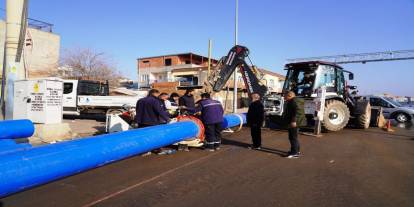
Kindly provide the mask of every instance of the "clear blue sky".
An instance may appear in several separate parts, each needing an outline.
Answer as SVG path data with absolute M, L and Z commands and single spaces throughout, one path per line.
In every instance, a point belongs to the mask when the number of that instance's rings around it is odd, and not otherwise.
M 136 79 L 136 58 L 140 57 L 185 52 L 194 52 L 206 55 L 208 38 L 213 40 L 213 55 L 217 58 L 226 54 L 233 44 L 234 0 L 111 0 L 70 0 L 64 1 L 42 0 L 30 0 L 29 17 L 53 23 L 55 32 L 61 35 L 62 48 L 89 47 L 112 55 L 124 75 Z M 414 0 L 347 0 L 293 0 L 289 1 L 265 0 L 239 0 L 240 7 L 239 26 L 239 43 L 247 46 L 251 51 L 251 57 L 256 65 L 284 74 L 283 66 L 287 58 L 383 51 L 389 50 L 414 49 Z M 399 95 L 414 95 L 414 61 L 403 61 L 362 64 L 349 64 L 343 66 L 355 73 L 355 82 L 362 93 L 374 93 L 389 92 Z M 0 0 L 4 9 L 5 0 Z

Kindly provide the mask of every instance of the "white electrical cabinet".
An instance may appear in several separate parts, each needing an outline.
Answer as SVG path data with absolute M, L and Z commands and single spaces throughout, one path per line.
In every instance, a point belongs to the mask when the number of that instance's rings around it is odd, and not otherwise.
M 19 80 L 14 83 L 14 98 L 13 119 L 30 119 L 33 123 L 48 124 L 62 123 L 62 108 L 63 86 L 63 81 L 60 79 L 37 79 L 33 80 Z

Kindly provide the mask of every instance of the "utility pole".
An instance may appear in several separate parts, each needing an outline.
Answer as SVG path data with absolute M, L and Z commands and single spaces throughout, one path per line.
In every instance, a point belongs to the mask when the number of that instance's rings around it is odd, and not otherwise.
M 211 73 L 211 55 L 212 45 L 212 41 L 213 40 L 209 39 L 208 44 L 208 77 L 210 77 Z
M 233 105 L 233 113 L 237 113 L 237 97 L 238 77 L 237 79 L 238 68 L 236 68 L 236 70 L 234 72 L 234 81 Z M 235 34 L 234 32 L 235 38 L 235 45 L 239 44 L 238 43 L 238 0 L 234 0 L 236 1 L 235 4 Z
M 24 45 L 25 33 L 27 14 L 27 0 L 6 0 L 6 31 L 5 46 L 3 68 L 3 74 L 1 100 L 1 115 L 6 119 L 13 119 L 13 108 L 14 86 L 14 82 L 25 78 L 25 73 L 23 69 L 23 65 L 21 59 L 22 49 Z

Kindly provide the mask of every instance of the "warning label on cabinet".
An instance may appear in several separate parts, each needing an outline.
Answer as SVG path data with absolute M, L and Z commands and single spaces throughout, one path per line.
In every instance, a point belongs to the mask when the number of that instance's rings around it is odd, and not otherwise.
M 31 101 L 31 108 L 30 110 L 34 112 L 44 111 L 45 105 L 45 100 L 43 98 L 44 94 L 42 93 L 31 93 L 32 97 L 33 97 Z
M 50 106 L 55 107 L 53 106 L 60 107 L 62 104 L 62 91 L 61 89 L 51 88 L 48 87 L 46 93 L 46 98 L 47 106 Z
M 37 86 L 38 89 L 31 93 L 31 106 L 30 110 L 33 112 L 40 112 L 54 110 L 60 109 L 61 106 L 62 108 L 62 87 L 59 87 L 59 85 L 55 86 L 52 84 L 47 84 L 46 90 L 40 90 L 40 93 L 39 90 L 39 86 Z

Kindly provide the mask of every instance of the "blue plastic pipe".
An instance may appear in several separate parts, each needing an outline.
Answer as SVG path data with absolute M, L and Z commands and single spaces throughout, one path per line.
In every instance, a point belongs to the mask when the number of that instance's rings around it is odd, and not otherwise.
M 24 119 L 22 120 L 12 120 L 0 121 L 0 139 L 9 139 L 24 138 L 31 137 L 33 134 L 35 129 L 33 124 L 30 120 Z
M 0 156 L 4 155 L 4 154 L 16 152 L 26 149 L 31 148 L 32 146 L 31 144 L 27 143 L 17 143 L 13 140 L 9 139 L 0 139 Z
M 0 153 L 3 149 L 7 149 L 18 148 L 22 146 L 32 146 L 28 143 L 18 143 L 14 140 L 10 139 L 0 139 Z
M 224 120 L 222 126 L 222 128 L 227 128 L 237 126 L 239 126 L 240 124 L 245 124 L 246 122 L 246 114 L 229 114 L 224 116 Z M 241 122 L 242 120 L 242 123 Z
M 110 134 L 91 137 L 32 148 L 18 152 L 6 154 L 0 157 L 0 198 L 22 190 L 39 185 L 91 169 L 119 160 L 127 158 L 131 156 L 143 153 L 179 142 L 196 136 L 199 131 L 198 125 L 192 121 L 185 121 L 176 123 L 145 128 Z M 231 127 L 240 125 L 240 118 L 231 115 L 227 115 L 223 118 L 225 123 L 223 127 Z

